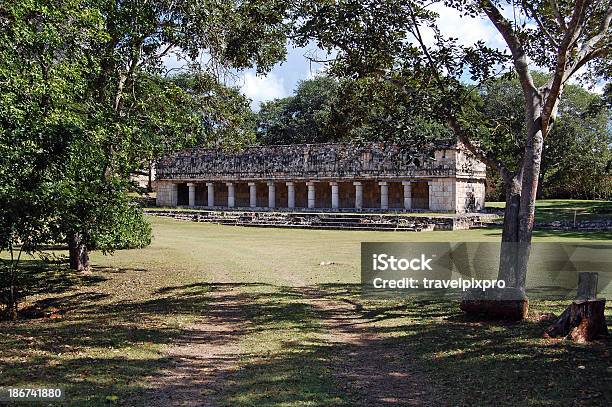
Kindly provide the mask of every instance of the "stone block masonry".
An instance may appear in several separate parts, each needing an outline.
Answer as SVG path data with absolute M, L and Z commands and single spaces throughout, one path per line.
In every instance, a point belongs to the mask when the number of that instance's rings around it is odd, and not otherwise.
M 480 211 L 484 208 L 485 178 L 485 165 L 469 154 L 459 143 L 441 142 L 426 146 L 420 152 L 411 147 L 385 143 L 352 144 L 344 143 L 251 147 L 235 154 L 211 149 L 193 149 L 181 151 L 161 159 L 157 166 L 157 205 L 170 207 L 247 208 L 307 209 L 333 211 L 351 210 L 358 211 L 422 211 L 463 213 Z

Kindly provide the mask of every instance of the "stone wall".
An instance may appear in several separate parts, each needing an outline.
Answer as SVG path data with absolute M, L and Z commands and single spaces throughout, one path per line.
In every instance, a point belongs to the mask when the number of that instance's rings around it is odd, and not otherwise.
M 455 211 L 455 202 L 456 198 L 455 191 L 455 178 L 447 178 L 445 179 L 435 179 L 430 182 L 429 189 L 429 209 L 432 211 Z
M 156 186 L 157 191 L 156 202 L 157 206 L 168 206 L 170 207 L 178 205 L 178 184 L 166 181 L 157 181 Z
M 379 179 L 401 177 L 444 177 L 453 176 L 458 172 L 484 177 L 484 167 L 470 158 L 456 147 L 450 147 L 448 143 L 439 143 L 418 151 L 414 148 L 384 143 L 372 143 L 361 145 L 342 143 L 325 144 L 251 147 L 239 153 L 229 153 L 213 149 L 192 149 L 179 152 L 160 160 L 157 166 L 157 178 L 165 180 L 189 180 L 230 181 L 267 179 L 290 180 L 331 179 Z
M 485 185 L 484 180 L 458 179 L 455 184 L 456 194 L 456 212 L 478 212 L 484 209 L 485 201 Z

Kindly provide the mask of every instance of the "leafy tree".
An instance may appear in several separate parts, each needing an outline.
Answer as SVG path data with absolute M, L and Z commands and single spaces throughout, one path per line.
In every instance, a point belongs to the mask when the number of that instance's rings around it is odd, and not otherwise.
M 41 3 L 31 2 L 16 4 L 4 2 L 0 7 L 0 251 L 9 251 L 10 260 L 0 259 L 0 301 L 6 305 L 7 316 L 16 318 L 17 304 L 20 297 L 18 269 L 23 253 L 34 253 L 44 245 L 61 239 L 61 231 L 56 221 L 59 215 L 56 206 L 57 179 L 61 179 L 65 163 L 70 157 L 69 146 L 81 137 L 84 120 L 84 111 L 88 108 L 82 95 L 87 86 L 88 71 L 82 67 L 88 62 L 88 51 L 93 43 L 102 39 L 101 20 L 91 9 L 79 7 L 79 0 L 60 2 L 56 7 L 44 7 Z
M 258 141 L 264 144 L 283 144 L 331 142 L 340 140 L 361 141 L 376 141 L 393 139 L 397 142 L 402 143 L 412 140 L 412 134 L 418 134 L 423 137 L 423 141 L 439 138 L 449 137 L 449 132 L 437 122 L 420 114 L 410 114 L 409 107 L 411 101 L 407 94 L 392 84 L 374 77 L 336 79 L 325 75 L 313 79 L 300 82 L 293 95 L 264 103 L 257 115 Z
M 164 57 L 173 51 L 191 60 L 187 68 L 209 84 L 209 99 L 226 97 L 228 92 L 212 85 L 221 73 L 230 68 L 238 69 L 256 67 L 259 73 L 265 71 L 285 55 L 284 18 L 285 3 L 275 0 L 264 0 L 209 2 L 188 1 L 184 2 L 162 1 L 157 2 L 100 0 L 94 4 L 103 20 L 106 36 L 104 41 L 91 48 L 90 56 L 95 56 L 97 63 L 88 83 L 89 100 L 97 107 L 88 117 L 88 131 L 93 135 L 88 142 L 95 145 L 104 155 L 97 154 L 96 166 L 101 171 L 93 171 L 89 184 L 74 184 L 100 187 L 91 196 L 102 195 L 105 184 L 112 183 L 115 177 L 124 178 L 144 167 L 144 161 L 150 162 L 159 152 L 159 136 L 164 138 L 164 146 L 171 150 L 189 145 L 200 135 L 183 131 L 196 120 L 206 120 L 201 115 L 205 108 L 192 113 L 183 107 L 202 102 L 201 98 L 185 105 L 180 102 L 191 95 L 187 89 L 164 84 L 163 92 L 152 95 L 150 91 L 161 87 L 150 78 L 165 73 Z M 79 214 L 80 222 L 64 222 L 71 250 L 71 263 L 78 269 L 85 268 L 77 256 L 94 247 L 88 243 L 92 233 L 85 228 L 98 223 L 98 210 L 86 210 L 96 205 L 80 206 L 80 202 L 75 201 L 76 207 L 66 207 L 66 218 L 76 219 L 74 213 Z M 149 126 L 160 126 L 163 131 L 157 132 Z M 176 102 L 164 108 L 164 102 Z M 218 120 L 213 126 L 221 126 Z
M 533 228 L 535 203 L 544 147 L 558 114 L 560 101 L 569 79 L 584 71 L 591 79 L 605 77 L 611 72 L 609 55 L 611 36 L 609 29 L 612 13 L 609 1 L 585 0 L 572 1 L 558 0 L 515 2 L 510 0 L 438 1 L 412 0 L 349 0 L 329 1 L 298 1 L 293 16 L 297 26 L 294 36 L 300 46 L 314 40 L 321 48 L 338 51 L 330 72 L 340 76 L 384 78 L 413 96 L 413 110 L 430 115 L 448 126 L 462 143 L 476 156 L 500 173 L 505 185 L 506 199 L 499 277 L 523 297 Z M 489 137 L 492 125 L 477 107 L 473 93 L 461 83 L 467 75 L 476 85 L 495 77 L 500 68 L 505 68 L 521 83 L 522 105 L 525 112 L 525 131 L 521 139 L 521 147 L 513 166 L 509 167 L 498 157 L 505 149 Z M 461 46 L 455 38 L 447 38 L 439 30 L 436 13 L 429 7 L 441 3 L 466 16 L 481 16 L 488 19 L 504 39 L 507 53 L 488 47 L 482 41 L 470 46 Z M 534 64 L 549 73 L 551 80 L 542 86 L 536 86 L 532 73 Z M 506 17 L 507 9 L 519 18 Z
M 609 181 L 609 173 L 606 168 L 611 158 L 612 134 L 609 127 L 610 118 L 610 110 L 600 95 L 594 94 L 577 85 L 568 84 L 565 89 L 565 97 L 560 103 L 558 117 L 545 145 L 540 176 L 538 196 L 542 198 L 572 198 L 594 199 L 609 198 L 612 192 Z M 491 137 L 496 137 L 499 143 L 506 143 L 506 152 L 500 157 L 508 167 L 512 166 L 516 155 L 520 154 L 522 136 L 525 132 L 524 110 L 522 106 L 521 89 L 518 79 L 489 81 L 481 87 L 482 104 L 481 108 L 487 118 L 495 125 Z M 496 186 L 495 190 L 503 190 L 499 176 L 490 170 L 489 180 Z M 533 77 L 536 84 L 541 86 L 551 79 L 534 71 Z
M 450 139 L 450 133 L 447 128 L 431 117 L 412 110 L 411 106 L 413 101 L 411 95 L 388 81 L 375 77 L 364 77 L 355 79 L 347 78 L 340 81 L 340 85 L 338 102 L 333 108 L 330 119 L 326 126 L 327 131 L 336 134 L 338 138 L 356 141 L 379 141 L 386 140 L 401 144 L 408 144 L 414 147 L 425 147 L 429 141 L 436 139 Z
M 152 178 L 152 172 L 156 159 L 166 153 L 186 146 L 201 145 L 214 146 L 227 149 L 234 149 L 246 144 L 253 144 L 255 137 L 254 113 L 250 110 L 248 99 L 241 94 L 237 88 L 226 86 L 209 74 L 193 72 L 182 72 L 163 77 L 157 74 L 144 75 L 135 85 L 135 91 L 127 95 L 132 124 L 130 125 L 132 134 L 125 141 L 139 140 L 139 144 L 131 144 L 125 147 L 129 155 L 126 160 L 130 165 L 119 170 L 126 175 L 149 175 L 149 183 Z
M 611 167 L 612 161 L 612 129 L 610 125 L 612 117 L 610 109 L 606 106 L 599 95 L 589 93 L 579 86 L 567 85 L 565 89 L 565 98 L 560 102 L 557 120 L 549 136 L 549 142 L 545 144 L 540 179 L 542 197 L 596 199 L 612 199 Z
M 174 1 L 56 0 L 2 3 L 0 10 L 4 40 L 2 51 L 8 58 L 1 62 L 1 71 L 22 85 L 23 111 L 32 111 L 27 86 L 57 92 L 57 99 L 51 101 L 46 94 L 40 104 L 73 103 L 61 112 L 77 122 L 61 135 L 67 140 L 61 150 L 66 167 L 57 182 L 55 216 L 70 247 L 71 266 L 79 270 L 87 267 L 87 251 L 94 248 L 112 249 L 125 245 L 127 229 L 118 230 L 117 225 L 133 226 L 139 245 L 148 239 L 139 235 L 147 229 L 136 221 L 141 218 L 125 205 L 129 175 L 141 170 L 160 154 L 204 140 L 215 145 L 238 144 L 253 133 L 245 131 L 241 109 L 246 103 L 235 90 L 221 86 L 219 79 L 227 70 L 257 67 L 258 72 L 264 72 L 285 55 L 284 18 L 285 3 L 277 0 L 224 1 L 220 2 Z M 189 61 L 185 69 L 197 80 L 189 81 L 179 77 L 167 79 L 164 58 L 173 51 Z M 50 137 L 44 126 L 36 133 L 27 127 L 23 134 L 25 140 Z M 48 119 L 48 108 L 36 118 L 41 123 Z M 6 96 L 7 110 L 11 109 L 12 100 Z M 69 67 L 70 72 L 58 72 L 59 67 Z M 59 156 L 60 152 L 55 152 L 49 159 Z M 26 63 L 18 66 L 20 58 Z
M 98 249 L 108 252 L 118 248 L 140 247 L 149 243 L 152 233 L 140 210 L 129 199 L 129 176 L 164 152 L 201 142 L 232 147 L 253 137 L 252 116 L 244 114 L 247 102 L 235 89 L 222 86 L 220 79 L 227 70 L 255 67 L 262 73 L 285 55 L 284 2 L 272 0 L 205 2 L 82 0 L 35 0 L 26 2 L 0 2 L 0 251 L 9 250 L 10 261 L 2 260 L 0 298 L 7 306 L 9 317 L 15 317 L 19 295 L 19 262 L 22 252 L 35 253 L 45 244 L 63 240 L 69 243 L 71 268 L 84 270 L 88 265 L 88 249 Z M 187 76 L 170 76 L 163 59 L 173 51 L 190 60 L 185 69 Z
M 334 79 L 323 75 L 310 80 L 301 81 L 298 85 L 292 96 L 263 103 L 257 115 L 257 135 L 258 141 L 264 144 L 283 144 L 318 143 L 331 141 L 337 136 L 327 130 L 333 106 L 337 103 L 338 93 L 338 82 Z

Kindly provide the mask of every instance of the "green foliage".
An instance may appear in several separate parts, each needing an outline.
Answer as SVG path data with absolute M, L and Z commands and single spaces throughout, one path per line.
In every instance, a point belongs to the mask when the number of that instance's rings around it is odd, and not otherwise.
M 236 149 L 249 144 L 253 144 L 255 139 L 255 114 L 251 111 L 249 100 L 235 87 L 230 87 L 220 83 L 212 76 L 201 72 L 189 74 L 184 73 L 168 77 L 164 81 L 182 90 L 188 97 L 185 104 L 176 107 L 194 115 L 195 121 L 194 127 L 201 130 L 190 141 L 193 145 L 215 147 L 229 149 Z M 189 128 L 184 130 L 189 133 Z
M 292 96 L 263 103 L 257 117 L 258 141 L 264 144 L 284 144 L 329 142 L 341 140 L 358 142 L 390 140 L 403 144 L 423 144 L 429 140 L 449 137 L 449 132 L 445 127 L 428 116 L 412 110 L 411 99 L 408 95 L 389 82 L 371 77 L 338 80 L 327 76 L 321 76 L 300 83 Z
M 0 6 L 0 250 L 10 252 L 10 260 L 3 260 L 1 266 L 3 299 L 10 317 L 15 318 L 20 285 L 18 271 L 22 253 L 34 253 L 44 245 L 61 239 L 61 229 L 57 221 L 59 217 L 55 195 L 56 183 L 62 176 L 64 163 L 69 159 L 69 145 L 82 136 L 85 120 L 84 113 L 89 107 L 86 99 L 90 60 L 96 57 L 87 55 L 90 48 L 105 39 L 100 16 L 80 0 L 59 1 L 53 8 L 39 1 L 13 3 L 3 2 Z
M 432 115 L 414 109 L 414 95 L 399 88 L 391 82 L 377 77 L 365 77 L 357 79 L 342 79 L 340 85 L 338 103 L 334 107 L 328 127 L 329 131 L 339 134 L 343 139 L 361 141 L 388 141 L 416 147 L 424 147 L 430 140 L 450 138 L 450 133 L 446 127 Z
M 336 138 L 337 134 L 332 131 L 328 131 L 328 126 L 331 118 L 333 106 L 337 104 L 338 94 L 338 82 L 332 78 L 322 76 L 309 80 L 301 81 L 298 85 L 292 96 L 263 103 L 257 115 L 257 135 L 258 141 L 264 144 L 288 144 L 329 142 Z
M 560 105 L 559 114 L 545 146 L 541 177 L 542 181 L 541 196 L 549 198 L 612 199 L 612 172 L 610 167 L 612 163 L 612 112 L 603 102 L 600 96 L 589 92 L 578 86 L 568 85 L 565 91 L 565 96 Z
M 65 241 L 78 234 L 80 244 L 87 248 L 109 252 L 117 249 L 143 247 L 151 242 L 151 231 L 139 208 L 133 205 L 129 197 L 131 174 L 148 166 L 160 155 L 179 148 L 205 143 L 234 148 L 253 139 L 253 118 L 245 98 L 235 89 L 224 86 L 218 79 L 226 70 L 256 67 L 259 72 L 264 72 L 285 55 L 285 2 L 273 0 L 227 1 L 202 2 L 85 0 L 0 2 L 0 252 L 9 250 L 12 260 L 2 262 L 3 281 L 9 281 L 9 311 L 15 316 L 20 252 L 34 253 L 46 244 Z M 162 62 L 171 50 L 192 60 L 186 67 L 187 75 L 170 75 Z
M 612 159 L 612 132 L 608 124 L 612 118 L 610 109 L 600 95 L 592 93 L 577 85 L 566 85 L 565 96 L 560 103 L 558 116 L 545 144 L 540 177 L 539 196 L 545 199 L 560 198 L 609 199 L 612 194 L 609 165 Z M 524 148 L 523 139 L 525 132 L 525 115 L 520 84 L 517 79 L 500 80 L 486 82 L 480 89 L 481 98 L 475 106 L 479 116 L 474 122 L 485 123 L 485 130 L 480 142 L 490 150 L 496 148 L 496 154 L 508 168 L 515 169 L 519 166 L 520 151 Z M 489 171 L 489 181 L 494 187 L 494 191 L 489 197 L 494 200 L 502 199 L 504 195 L 501 180 L 493 171 Z M 535 72 L 533 76 L 538 86 L 549 81 L 549 76 Z

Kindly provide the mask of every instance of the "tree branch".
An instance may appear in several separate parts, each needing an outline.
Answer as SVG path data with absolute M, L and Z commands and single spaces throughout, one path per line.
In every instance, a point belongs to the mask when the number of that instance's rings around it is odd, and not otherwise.
M 539 27 L 545 35 L 551 42 L 554 45 L 558 47 L 559 44 L 556 38 L 554 38 L 545 26 L 537 13 L 531 5 L 530 5 L 528 0 L 523 0 L 522 3 L 524 8 L 531 13 L 531 17 L 535 20 Z
M 585 42 L 578 52 L 573 64 L 571 68 L 566 71 L 570 74 L 567 74 L 565 80 L 566 80 L 581 67 L 594 58 L 599 56 L 606 55 L 608 50 L 603 48 L 597 50 L 596 47 L 601 40 L 605 38 L 612 20 L 612 7 L 610 7 L 602 21 L 598 33 Z
M 564 84 L 569 77 L 567 73 L 573 71 L 573 68 L 568 69 L 569 55 L 582 30 L 581 26 L 582 22 L 585 18 L 588 0 L 576 0 L 571 19 L 557 53 L 557 61 L 554 73 L 549 87 L 546 92 L 546 97 L 541 114 L 541 128 L 544 136 L 547 135 L 550 123 L 555 113 L 559 97 L 562 91 Z M 606 17 L 607 23 L 608 25 L 610 20 Z
M 486 15 L 503 37 L 511 52 L 513 59 L 514 65 L 524 91 L 525 95 L 530 95 L 537 91 L 528 68 L 528 61 L 526 53 L 510 22 L 505 18 L 497 8 L 490 0 L 482 0 L 481 6 Z
M 458 121 L 450 112 L 447 120 L 449 125 L 458 138 L 465 146 L 468 150 L 489 167 L 494 168 L 501 174 L 505 181 L 511 179 L 510 173 L 504 165 L 500 161 L 489 155 L 484 151 L 475 145 L 470 139 Z M 418 23 L 412 7 L 409 6 L 414 29 L 413 34 L 427 59 L 431 69 L 434 73 L 436 82 L 442 92 L 446 89 L 435 64 L 425 44 L 419 29 Z
M 553 13 L 559 26 L 563 31 L 567 30 L 567 27 L 565 21 L 562 16 L 559 10 L 559 8 L 556 0 L 549 0 Z

